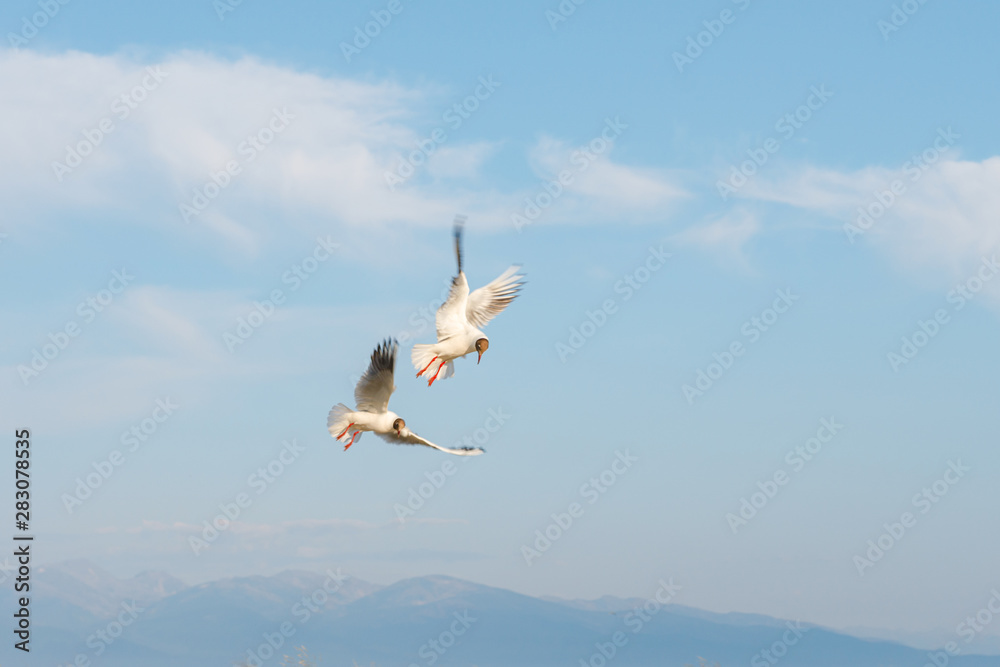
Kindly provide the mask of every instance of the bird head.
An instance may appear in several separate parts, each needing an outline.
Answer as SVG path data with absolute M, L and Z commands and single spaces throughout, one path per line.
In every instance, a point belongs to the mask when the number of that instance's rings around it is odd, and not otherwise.
M 392 429 L 396 430 L 397 436 L 401 436 L 401 432 L 405 427 L 405 421 L 401 418 L 397 418 L 393 423 Z
M 475 344 L 475 349 L 478 353 L 477 365 L 481 361 L 482 355 L 486 352 L 489 347 L 489 343 L 488 339 L 484 337 L 477 340 Z

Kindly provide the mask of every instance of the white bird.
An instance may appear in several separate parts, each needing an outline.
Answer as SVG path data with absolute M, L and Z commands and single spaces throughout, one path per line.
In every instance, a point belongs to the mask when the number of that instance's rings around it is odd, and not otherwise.
M 417 344 L 412 347 L 411 359 L 419 377 L 425 373 L 436 363 L 438 367 L 428 381 L 428 386 L 432 385 L 444 368 L 442 379 L 450 377 L 454 374 L 453 360 L 478 351 L 477 365 L 481 360 L 482 355 L 489 347 L 489 339 L 480 329 L 508 306 L 517 295 L 523 285 L 523 276 L 518 274 L 519 266 L 512 266 L 492 282 L 470 293 L 468 282 L 462 268 L 461 236 L 465 218 L 456 215 L 454 230 L 455 248 L 458 266 L 458 273 L 453 280 L 448 298 L 438 310 L 436 316 L 437 344 Z
M 485 451 L 480 448 L 465 447 L 454 449 L 439 446 L 417 435 L 408 429 L 404 420 L 388 409 L 389 398 L 394 391 L 394 368 L 398 345 L 395 340 L 387 339 L 373 350 L 369 367 L 359 381 L 355 389 L 356 410 L 352 410 L 342 403 L 335 405 L 328 414 L 328 429 L 331 435 L 339 441 L 345 437 L 350 430 L 354 432 L 344 448 L 345 452 L 364 431 L 371 431 L 388 442 L 395 444 L 424 445 L 450 454 L 466 456 L 479 455 Z

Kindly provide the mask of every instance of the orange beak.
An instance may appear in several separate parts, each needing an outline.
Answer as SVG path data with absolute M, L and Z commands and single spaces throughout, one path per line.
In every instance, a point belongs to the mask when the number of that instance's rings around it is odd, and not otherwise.
M 483 354 L 482 351 L 479 351 L 478 354 L 477 365 L 481 362 L 482 354 Z

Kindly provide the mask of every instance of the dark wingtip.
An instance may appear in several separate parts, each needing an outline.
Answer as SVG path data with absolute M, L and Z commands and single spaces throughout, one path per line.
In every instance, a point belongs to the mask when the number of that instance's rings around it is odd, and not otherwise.
M 467 217 L 458 213 L 454 218 L 453 227 L 453 232 L 455 243 L 455 249 L 458 267 L 458 272 L 462 273 L 462 262 L 461 241 L 462 233 Z
M 371 363 L 377 368 L 386 368 L 390 370 L 394 370 L 395 359 L 398 348 L 398 343 L 394 337 L 388 337 L 377 345 L 371 356 Z

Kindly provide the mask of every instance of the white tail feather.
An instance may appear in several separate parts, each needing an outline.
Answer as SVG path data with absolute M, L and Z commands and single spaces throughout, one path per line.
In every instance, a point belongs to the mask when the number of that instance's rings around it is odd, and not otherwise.
M 435 344 L 415 344 L 412 349 L 411 354 L 411 360 L 418 373 L 430 364 L 437 355 L 434 351 Z M 428 373 L 433 371 L 433 366 L 427 369 Z
M 327 419 L 328 430 L 333 438 L 337 438 L 348 426 L 351 422 L 350 416 L 354 412 L 344 404 L 340 403 L 331 408 Z

